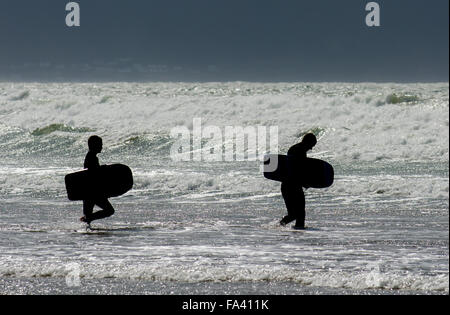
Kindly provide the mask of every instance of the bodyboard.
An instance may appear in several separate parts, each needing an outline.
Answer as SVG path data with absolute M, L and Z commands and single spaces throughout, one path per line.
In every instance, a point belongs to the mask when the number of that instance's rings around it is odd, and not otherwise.
M 100 198 L 107 198 L 120 196 L 129 191 L 133 185 L 133 177 L 131 169 L 127 166 L 122 164 L 114 164 L 112 165 L 103 165 L 97 170 L 84 170 L 72 173 L 65 176 L 65 182 L 68 198 L 68 199 L 73 201 L 78 200 L 94 200 Z
M 334 169 L 328 162 L 318 159 L 311 158 L 299 159 L 292 156 L 270 154 L 265 157 L 264 164 L 264 177 L 274 181 L 287 182 L 299 185 L 306 188 L 325 188 L 331 186 L 334 180 Z

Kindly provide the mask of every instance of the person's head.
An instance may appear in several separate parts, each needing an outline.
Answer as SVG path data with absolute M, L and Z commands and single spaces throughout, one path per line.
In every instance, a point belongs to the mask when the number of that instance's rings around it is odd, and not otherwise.
M 97 153 L 100 153 L 102 150 L 102 139 L 98 136 L 94 135 L 90 137 L 89 136 L 88 143 L 89 151 Z
M 317 141 L 317 140 L 314 134 L 310 133 L 309 133 L 303 136 L 302 143 L 309 149 L 311 149 L 316 145 Z

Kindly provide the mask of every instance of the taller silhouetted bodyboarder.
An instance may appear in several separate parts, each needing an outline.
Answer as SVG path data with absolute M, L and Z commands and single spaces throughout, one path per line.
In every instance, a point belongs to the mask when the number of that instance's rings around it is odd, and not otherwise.
M 287 180 L 282 182 L 281 187 L 281 192 L 284 199 L 288 214 L 279 222 L 283 226 L 295 220 L 296 220 L 294 228 L 297 229 L 305 229 L 305 198 L 302 185 L 297 182 Z M 297 164 L 301 164 L 307 159 L 307 151 L 311 150 L 316 144 L 317 140 L 314 134 L 308 133 L 303 138 L 301 142 L 293 146 L 289 149 L 287 154 L 289 158 L 295 160 Z

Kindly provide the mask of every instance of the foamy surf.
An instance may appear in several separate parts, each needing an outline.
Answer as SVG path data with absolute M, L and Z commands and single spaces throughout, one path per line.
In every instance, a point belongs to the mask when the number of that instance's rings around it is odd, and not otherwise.
M 43 293 L 56 286 L 59 293 L 75 289 L 65 284 L 66 277 L 76 271 L 81 279 L 77 293 L 99 292 L 86 288 L 110 286 L 108 293 L 128 292 L 177 293 L 202 288 L 200 292 L 263 292 L 269 286 L 274 294 L 309 293 L 417 293 L 448 294 L 448 83 L 416 84 L 279 83 L 269 84 L 234 82 L 196 84 L 180 83 L 24 84 L 0 83 L 0 153 L 3 163 L 0 169 L 0 291 L 6 294 L 15 292 L 13 283 L 21 283 Z M 194 118 L 200 118 L 205 126 L 278 126 L 279 151 L 283 154 L 307 132 L 315 132 L 320 141 L 310 155 L 333 163 L 336 173 L 334 185 L 327 189 L 306 191 L 306 230 L 296 231 L 290 226 L 280 227 L 278 222 L 287 212 L 280 194 L 280 184 L 262 178 L 259 161 L 173 161 L 169 151 L 176 140 L 170 136 L 172 127 L 183 126 L 192 131 Z M 95 132 L 104 139 L 104 151 L 99 157 L 102 164 L 125 163 L 133 169 L 135 182 L 133 190 L 121 197 L 110 199 L 116 211 L 113 217 L 92 225 L 92 232 L 78 221 L 82 213 L 82 202 L 68 202 L 64 185 L 64 175 L 80 169 L 87 150 L 86 139 Z

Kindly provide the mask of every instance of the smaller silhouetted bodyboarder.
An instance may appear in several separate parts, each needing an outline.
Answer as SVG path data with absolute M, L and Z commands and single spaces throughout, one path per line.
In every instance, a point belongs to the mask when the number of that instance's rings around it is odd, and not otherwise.
M 80 221 L 85 222 L 90 225 L 92 221 L 108 217 L 114 214 L 114 209 L 106 197 L 100 197 L 87 200 L 83 200 L 83 212 L 84 216 L 80 218 Z M 96 135 L 89 137 L 88 142 L 89 151 L 85 158 L 84 164 L 84 168 L 88 170 L 88 172 L 97 172 L 100 170 L 100 166 L 97 154 L 102 152 L 102 139 Z M 93 211 L 95 204 L 103 210 L 93 213 Z
M 288 214 L 279 222 L 283 226 L 295 220 L 297 220 L 293 229 L 305 229 L 305 198 L 302 186 L 300 184 L 289 181 L 286 181 L 281 183 L 281 192 L 284 199 Z M 301 142 L 291 147 L 288 151 L 287 155 L 301 163 L 307 158 L 307 152 L 315 146 L 317 142 L 315 135 L 311 133 L 307 133 L 303 138 Z

